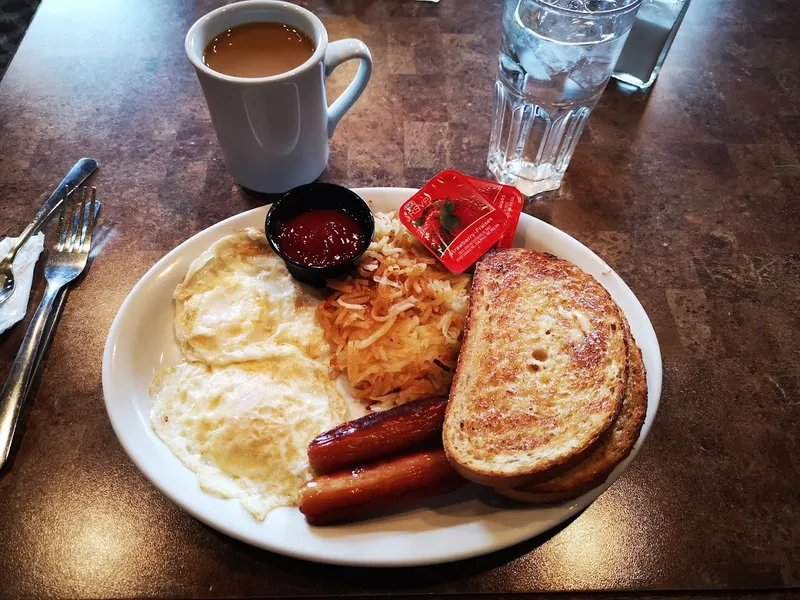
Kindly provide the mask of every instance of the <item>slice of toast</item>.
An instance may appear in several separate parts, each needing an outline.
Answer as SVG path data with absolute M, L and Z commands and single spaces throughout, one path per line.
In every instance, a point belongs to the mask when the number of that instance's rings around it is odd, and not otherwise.
M 639 437 L 647 411 L 647 390 L 646 373 L 640 349 L 631 335 L 626 320 L 625 329 L 627 337 L 629 369 L 628 382 L 621 410 L 614 423 L 602 437 L 597 447 L 583 460 L 567 471 L 551 479 L 538 483 L 529 484 L 515 489 L 497 489 L 498 493 L 516 500 L 532 503 L 551 503 L 565 501 L 579 496 L 604 482 L 616 466 L 629 455 Z
M 497 487 L 513 487 L 550 477 L 572 466 L 588 454 L 619 413 L 627 382 L 627 354 L 623 320 L 611 296 L 595 279 L 571 263 L 542 252 L 515 248 L 490 252 L 476 265 L 464 338 L 446 412 L 443 434 L 444 448 L 454 468 L 467 479 Z

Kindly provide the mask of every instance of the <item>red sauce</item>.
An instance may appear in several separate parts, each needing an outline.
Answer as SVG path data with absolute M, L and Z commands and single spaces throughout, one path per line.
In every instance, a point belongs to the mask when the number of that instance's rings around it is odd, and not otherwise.
M 334 209 L 317 209 L 297 215 L 278 225 L 276 238 L 277 244 L 286 257 L 300 264 L 315 267 L 326 267 L 341 263 L 356 255 L 363 246 L 364 238 L 363 227 L 352 217 L 343 211 Z

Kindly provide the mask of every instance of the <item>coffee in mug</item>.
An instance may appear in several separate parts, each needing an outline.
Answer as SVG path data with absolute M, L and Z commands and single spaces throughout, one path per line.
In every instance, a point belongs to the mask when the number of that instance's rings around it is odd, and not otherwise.
M 279 193 L 314 180 L 325 170 L 329 155 L 329 140 L 342 117 L 364 91 L 372 70 L 371 54 L 362 41 L 351 39 L 329 42 L 327 30 L 317 16 L 300 6 L 280 0 L 243 0 L 223 6 L 202 17 L 190 28 L 185 41 L 186 53 L 198 76 L 226 165 L 237 182 L 246 188 L 260 192 Z M 357 60 L 360 64 L 353 80 L 332 104 L 328 105 L 324 81 L 337 66 L 349 60 Z M 215 64 L 214 59 L 203 55 L 214 49 L 215 41 L 223 40 L 230 31 L 233 45 L 225 47 L 217 44 L 217 58 L 232 50 L 225 64 Z M 284 34 L 292 36 L 300 48 L 289 49 Z M 245 68 L 249 70 L 232 75 L 233 69 Z
M 206 45 L 203 55 L 203 63 L 215 71 L 235 77 L 250 78 L 267 77 L 287 72 L 302 65 L 313 55 L 315 48 L 310 38 L 302 31 L 285 23 L 269 22 L 254 22 L 242 24 L 226 30 L 216 36 Z

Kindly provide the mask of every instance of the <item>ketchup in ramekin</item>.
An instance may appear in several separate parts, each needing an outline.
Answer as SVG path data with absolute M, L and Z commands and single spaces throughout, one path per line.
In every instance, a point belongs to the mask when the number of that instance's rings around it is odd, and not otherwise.
M 342 209 L 335 208 L 330 209 L 315 209 L 297 215 L 278 225 L 276 237 L 278 245 L 284 254 L 293 261 L 312 267 L 328 267 L 342 262 L 356 255 L 363 246 L 365 235 L 362 225 Z
M 273 204 L 266 218 L 265 231 L 270 246 L 284 260 L 291 275 L 301 281 L 317 286 L 324 286 L 327 279 L 340 276 L 353 269 L 357 261 L 369 247 L 374 231 L 374 219 L 371 210 L 365 201 L 349 189 L 330 183 L 313 183 L 292 189 Z

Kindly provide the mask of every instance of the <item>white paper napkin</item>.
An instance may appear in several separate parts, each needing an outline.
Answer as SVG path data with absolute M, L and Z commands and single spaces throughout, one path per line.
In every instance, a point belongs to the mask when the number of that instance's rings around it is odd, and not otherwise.
M 35 265 L 43 249 L 44 239 L 44 234 L 40 232 L 30 238 L 16 256 L 13 265 L 15 288 L 13 294 L 4 304 L 0 305 L 0 334 L 22 319 L 26 315 L 32 283 Z M 0 257 L 5 256 L 17 238 L 5 238 L 0 243 Z

